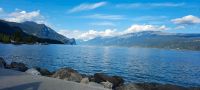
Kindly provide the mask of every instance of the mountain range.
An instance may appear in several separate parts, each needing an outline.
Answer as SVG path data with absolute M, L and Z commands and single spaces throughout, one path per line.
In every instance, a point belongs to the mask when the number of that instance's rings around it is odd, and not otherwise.
M 30 21 L 22 22 L 23 23 L 10 22 L 2 20 L 0 22 L 6 23 L 7 24 L 11 27 L 16 27 L 20 28 L 23 32 L 28 34 L 31 35 L 35 36 L 39 38 L 47 39 L 56 40 L 61 42 L 65 44 L 69 44 L 72 45 L 76 44 L 75 39 L 71 38 L 73 39 L 70 39 L 64 36 L 59 34 L 55 31 L 49 27 L 44 24 L 38 24 L 34 22 Z
M 142 31 L 144 32 L 139 32 L 126 34 L 112 37 L 99 37 L 83 42 L 79 43 L 85 45 L 93 45 L 110 46 L 120 46 L 137 47 L 145 47 L 158 48 L 175 49 L 185 49 L 196 50 L 200 50 L 200 34 L 191 34 L 173 33 L 167 33 L 159 31 Z
M 27 44 L 42 43 L 60 44 L 64 44 L 63 42 L 59 41 L 46 38 L 39 38 L 35 36 L 28 34 L 24 32 L 23 31 L 20 27 L 15 26 L 11 26 L 3 21 L 0 20 L 0 42 L 7 43 L 22 44 L 26 43 Z
M 93 39 L 86 41 L 82 41 L 78 42 L 83 45 L 88 45 L 109 46 L 117 46 L 136 47 L 145 47 L 156 48 L 177 49 L 183 49 L 196 50 L 200 50 L 200 34 L 193 34 L 173 33 L 169 33 L 158 31 L 144 31 L 142 32 L 138 32 L 125 34 L 111 37 L 97 37 Z M 38 24 L 34 22 L 28 21 L 20 23 L 4 21 L 5 20 L 0 20 L 0 41 L 3 42 L 10 42 L 11 40 L 18 41 L 26 43 L 34 43 L 38 42 L 41 43 L 45 43 L 64 44 L 68 44 L 72 45 L 76 44 L 76 42 L 74 38 L 70 39 L 64 36 L 59 34 L 55 31 L 49 27 L 44 24 Z

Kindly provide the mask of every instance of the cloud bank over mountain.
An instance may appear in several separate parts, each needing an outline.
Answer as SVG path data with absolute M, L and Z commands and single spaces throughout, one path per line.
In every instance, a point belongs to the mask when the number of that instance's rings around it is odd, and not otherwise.
M 7 21 L 14 22 L 19 22 L 30 21 L 34 21 L 40 23 L 44 23 L 44 17 L 40 14 L 40 10 L 32 11 L 28 12 L 23 10 L 15 10 L 15 11 L 8 14 L 6 18 L 3 18 Z
M 57 31 L 61 34 L 69 37 L 73 37 L 77 39 L 81 39 L 86 41 L 97 37 L 111 37 L 115 36 L 120 35 L 131 33 L 143 31 L 153 31 L 168 30 L 168 28 L 166 26 L 162 25 L 163 26 L 151 25 L 145 25 L 133 24 L 133 25 L 126 29 L 127 30 L 121 31 L 117 31 L 117 29 L 108 29 L 101 31 L 93 30 L 85 31 L 85 32 L 78 30 L 70 31 L 72 30 L 63 30 Z

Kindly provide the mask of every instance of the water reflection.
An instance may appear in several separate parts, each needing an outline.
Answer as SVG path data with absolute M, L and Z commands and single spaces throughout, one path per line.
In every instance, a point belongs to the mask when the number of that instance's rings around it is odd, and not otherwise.
M 98 72 L 102 72 L 107 73 L 111 75 L 119 75 L 125 78 L 126 82 L 149 82 L 170 83 L 179 85 L 190 86 L 200 86 L 200 61 L 199 63 L 200 57 L 200 51 L 183 51 L 158 49 L 138 48 L 114 47 L 105 47 L 83 46 L 78 46 L 56 45 L 18 45 L 20 46 L 13 45 L 9 45 L 0 44 L 0 57 L 4 58 L 9 62 L 14 61 L 23 62 L 29 65 L 30 67 L 35 66 L 43 67 L 52 70 L 52 71 L 62 67 L 71 67 L 77 70 L 82 73 L 91 74 Z

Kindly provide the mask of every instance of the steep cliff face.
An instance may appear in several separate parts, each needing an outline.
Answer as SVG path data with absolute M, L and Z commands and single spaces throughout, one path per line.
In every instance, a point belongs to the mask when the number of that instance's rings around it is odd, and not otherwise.
M 44 24 L 38 24 L 34 22 L 30 21 L 28 21 L 21 23 L 9 22 L 3 21 L 6 23 L 10 25 L 11 26 L 15 27 L 19 27 L 25 32 L 32 35 L 36 36 L 36 37 L 49 39 L 56 40 L 60 41 L 66 44 L 75 45 L 76 43 L 74 39 L 70 39 L 64 36 L 59 34 L 55 31 L 49 27 Z
M 0 20 L 0 42 L 7 43 L 17 43 L 15 44 L 20 43 L 18 44 L 23 43 L 31 44 L 38 43 L 42 43 L 57 44 L 64 44 L 60 41 L 59 41 L 51 39 L 43 38 L 39 38 L 35 36 L 25 33 L 20 27 L 16 26 L 11 26 L 4 21 Z

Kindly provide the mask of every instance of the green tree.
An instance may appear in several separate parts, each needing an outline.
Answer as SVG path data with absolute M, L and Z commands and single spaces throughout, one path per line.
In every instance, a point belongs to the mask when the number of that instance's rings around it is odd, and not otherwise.
M 21 41 L 21 32 L 20 31 L 16 31 L 13 36 L 14 36 L 14 41 L 19 42 Z
M 3 35 L 2 41 L 6 43 L 9 43 L 10 41 L 10 37 L 6 35 Z

